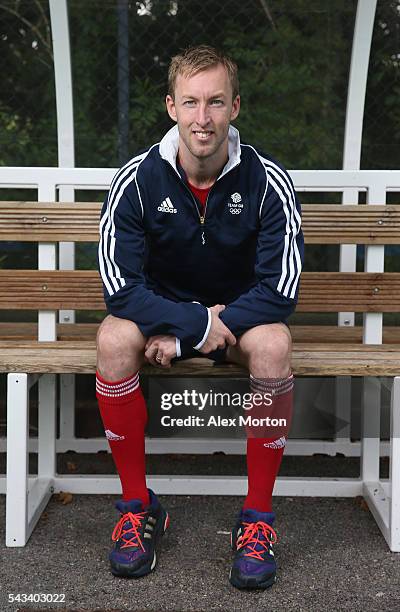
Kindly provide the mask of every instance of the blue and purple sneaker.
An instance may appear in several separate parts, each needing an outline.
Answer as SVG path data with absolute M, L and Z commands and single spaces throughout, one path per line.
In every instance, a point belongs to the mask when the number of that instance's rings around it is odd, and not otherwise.
M 120 500 L 115 504 L 121 516 L 113 531 L 112 539 L 115 543 L 114 547 L 109 556 L 113 575 L 123 577 L 131 578 L 144 576 L 152 571 L 156 564 L 156 545 L 169 525 L 169 516 L 160 503 L 152 490 L 148 489 L 151 504 L 144 508 L 142 501 L 138 499 L 127 501 Z
M 276 564 L 272 547 L 278 538 L 272 526 L 275 518 L 274 512 L 261 512 L 251 509 L 242 509 L 239 515 L 237 523 L 231 534 L 231 545 L 236 554 L 234 559 L 229 578 L 232 585 L 238 588 L 264 589 L 273 585 L 276 580 Z

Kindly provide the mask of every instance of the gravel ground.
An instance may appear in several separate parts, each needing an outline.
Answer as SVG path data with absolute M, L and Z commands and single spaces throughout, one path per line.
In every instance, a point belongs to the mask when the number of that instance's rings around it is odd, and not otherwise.
M 33 609 L 74 610 L 207 612 L 214 610 L 229 612 L 238 610 L 314 612 L 400 610 L 400 554 L 391 553 L 366 505 L 359 499 L 329 498 L 274 498 L 274 508 L 277 518 L 278 543 L 275 547 L 279 573 L 277 583 L 267 591 L 242 592 L 231 586 L 228 577 L 232 557 L 228 535 L 240 506 L 241 498 L 225 496 L 159 496 L 171 515 L 171 524 L 161 543 L 159 561 L 155 572 L 137 581 L 114 578 L 109 572 L 107 556 L 111 543 L 110 537 L 117 515 L 113 507 L 114 496 L 75 495 L 70 503 L 64 505 L 54 495 L 26 547 L 7 549 L 4 545 L 5 497 L 0 498 L 0 514 L 3 518 L 0 527 L 0 611 Z M 65 593 L 65 604 L 8 603 L 8 593 Z M 288 458 L 281 473 L 294 473 L 300 468 L 311 464 L 309 458 Z M 331 474 L 342 471 L 342 459 L 320 458 Z M 87 459 L 94 471 L 97 463 L 103 472 L 108 459 L 93 456 Z M 243 465 L 242 458 L 231 458 L 232 473 L 240 472 Z M 61 465 L 72 467 L 70 456 L 58 458 Z M 78 471 L 84 467 L 85 458 L 75 455 Z M 341 475 L 354 475 L 354 460 L 346 462 L 350 472 Z M 171 465 L 165 465 L 165 458 L 161 463 L 172 472 Z M 200 460 L 203 469 L 206 458 Z

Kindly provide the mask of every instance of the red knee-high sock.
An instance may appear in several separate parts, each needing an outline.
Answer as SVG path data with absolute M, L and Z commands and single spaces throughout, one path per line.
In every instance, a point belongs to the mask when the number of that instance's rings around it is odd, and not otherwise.
M 251 376 L 250 385 L 252 393 L 261 393 L 270 395 L 272 403 L 268 410 L 259 407 L 255 412 L 254 417 L 262 417 L 268 415 L 272 418 L 284 419 L 285 425 L 281 426 L 247 429 L 247 456 L 248 492 L 242 508 L 250 508 L 262 512 L 272 512 L 272 493 L 281 462 L 286 442 L 286 438 L 290 425 L 293 400 L 293 375 L 285 379 L 258 379 Z
M 145 474 L 145 429 L 147 421 L 147 413 L 145 401 L 139 385 L 139 377 L 138 373 L 116 382 L 109 382 L 105 380 L 97 372 L 96 377 L 96 392 L 101 416 L 116 468 L 120 477 L 124 500 L 141 499 L 145 506 L 150 503 Z

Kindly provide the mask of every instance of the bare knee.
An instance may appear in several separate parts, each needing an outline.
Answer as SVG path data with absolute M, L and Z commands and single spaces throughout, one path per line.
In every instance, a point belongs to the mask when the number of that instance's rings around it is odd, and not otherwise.
M 246 356 L 247 363 L 251 374 L 258 378 L 284 378 L 288 376 L 290 372 L 291 346 L 291 336 L 289 330 L 285 325 L 279 323 L 277 324 L 263 325 L 252 329 L 245 333 L 242 338 L 241 347 Z
M 97 370 L 106 380 L 111 381 L 119 380 L 128 376 L 139 369 L 143 362 L 144 348 L 146 339 L 134 322 L 108 315 L 103 321 L 99 328 L 97 336 Z

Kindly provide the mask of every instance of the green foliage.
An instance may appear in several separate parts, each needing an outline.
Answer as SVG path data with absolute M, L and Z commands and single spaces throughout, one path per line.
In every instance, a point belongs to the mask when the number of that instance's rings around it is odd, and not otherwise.
M 132 153 L 158 140 L 171 124 L 166 114 L 163 100 L 166 90 L 167 67 L 171 56 L 190 44 L 207 43 L 224 47 L 237 60 L 241 81 L 242 111 L 237 123 L 244 140 L 274 154 L 290 167 L 319 168 L 340 167 L 341 161 L 348 71 L 356 0 L 316 1 L 297 0 L 293 2 L 251 0 L 247 2 L 232 0 L 216 5 L 214 0 L 188 0 L 177 2 L 155 0 L 151 3 L 141 2 L 132 3 L 129 13 L 130 99 L 130 149 Z M 118 36 L 115 3 L 102 4 L 103 11 L 96 11 L 97 2 L 85 3 L 69 0 L 73 58 L 77 147 L 79 165 L 119 165 L 116 153 L 118 110 L 117 82 Z
M 43 0 L 21 1 L 4 0 L 0 4 L 0 12 L 2 23 L 0 42 L 0 56 L 2 79 L 0 95 L 0 165 L 57 165 L 57 146 L 53 63 L 51 43 L 50 25 L 47 2 Z
M 130 109 L 130 124 L 134 127 L 131 142 L 131 147 L 138 149 L 148 144 L 148 134 L 154 132 L 161 118 L 165 113 L 165 108 L 163 100 L 163 90 L 147 76 L 143 80 L 138 77 L 134 78 L 132 90 L 133 90 L 132 101 Z M 135 148 L 134 143 L 137 143 Z
M 313 13 L 305 2 L 296 2 L 296 10 L 285 12 L 279 19 L 275 28 L 260 27 L 252 32 L 251 46 L 247 45 L 248 33 L 236 20 L 230 21 L 224 46 L 236 60 L 240 68 L 242 111 L 237 123 L 244 138 L 278 157 L 289 167 L 308 168 L 340 168 L 343 140 L 347 77 L 353 19 L 348 20 L 349 3 L 337 2 L 328 19 L 325 13 Z M 339 57 L 343 61 L 332 61 L 332 57 Z
M 129 149 L 131 154 L 159 139 L 171 124 L 164 107 L 168 64 L 172 55 L 191 44 L 208 43 L 225 48 L 238 62 L 241 85 L 242 108 L 237 123 L 243 139 L 274 155 L 290 168 L 341 168 L 348 75 L 357 0 L 227 0 L 220 4 L 212 0 L 153 0 L 129 3 Z M 0 0 L 0 9 L 3 25 L 0 45 L 3 80 L 0 95 L 0 163 L 10 165 L 57 165 L 55 96 L 49 12 L 47 0 Z M 116 0 L 68 0 L 73 71 L 76 162 L 79 166 L 118 166 L 118 36 Z M 378 2 L 369 77 L 363 155 L 363 165 L 369 167 L 398 167 L 400 130 L 399 77 L 400 60 L 397 41 L 400 30 L 399 1 Z
M 372 44 L 367 90 L 363 138 L 362 168 L 398 169 L 400 165 L 400 64 L 400 51 L 398 42 L 400 34 L 400 3 L 396 1 L 378 2 Z

